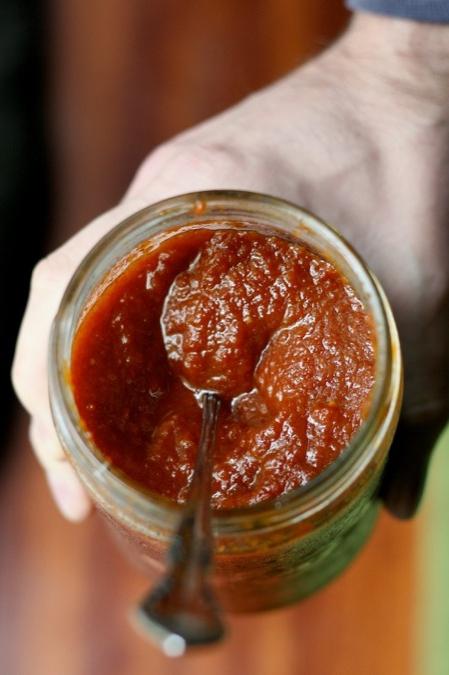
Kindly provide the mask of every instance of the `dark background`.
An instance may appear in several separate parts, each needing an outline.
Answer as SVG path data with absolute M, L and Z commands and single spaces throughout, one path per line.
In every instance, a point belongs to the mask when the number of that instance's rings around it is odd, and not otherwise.
M 158 143 L 226 107 L 284 73 L 326 45 L 342 28 L 348 18 L 339 1 L 327 0 L 54 0 L 46 4 L 22 0 L 1 0 L 0 11 L 0 311 L 0 392 L 2 405 L 0 491 L 0 675 L 106 675 L 255 673 L 262 675 L 408 675 L 411 671 L 414 599 L 411 580 L 414 570 L 415 525 L 398 524 L 384 516 L 373 539 L 352 568 L 336 583 L 299 607 L 256 617 L 234 619 L 227 645 L 173 664 L 133 634 L 126 621 L 126 610 L 147 586 L 119 557 L 96 518 L 80 526 L 69 525 L 56 513 L 28 444 L 25 416 L 13 411 L 9 374 L 13 345 L 26 298 L 32 262 L 120 199 L 141 159 Z

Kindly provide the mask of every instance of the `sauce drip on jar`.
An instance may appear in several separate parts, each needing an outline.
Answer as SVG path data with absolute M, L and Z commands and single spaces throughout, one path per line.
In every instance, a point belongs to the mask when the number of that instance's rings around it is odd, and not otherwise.
M 78 326 L 73 345 L 71 378 L 75 399 L 82 420 L 98 450 L 125 477 L 150 490 L 180 503 L 185 500 L 194 468 L 202 416 L 193 390 L 212 390 L 222 397 L 214 459 L 212 502 L 215 509 L 240 507 L 271 499 L 309 482 L 340 455 L 367 416 L 375 369 L 375 339 L 372 321 L 350 284 L 332 264 L 299 243 L 275 235 L 239 228 L 215 229 L 203 227 L 184 230 L 173 234 L 132 262 L 95 297 Z

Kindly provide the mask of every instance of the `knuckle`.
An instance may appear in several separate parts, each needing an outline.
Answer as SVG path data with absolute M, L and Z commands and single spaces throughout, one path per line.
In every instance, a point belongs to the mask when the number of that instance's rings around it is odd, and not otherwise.
M 41 284 L 47 273 L 47 258 L 42 258 L 38 262 L 33 269 L 31 277 L 31 288 L 33 289 L 38 288 Z
M 29 426 L 28 433 L 28 438 L 34 453 L 39 462 L 41 466 L 45 467 L 48 462 L 47 458 L 47 454 L 45 451 L 45 446 L 43 446 L 41 440 L 38 427 L 35 418 L 32 418 Z
M 31 290 L 33 294 L 36 290 L 40 291 L 44 288 L 52 287 L 56 283 L 64 276 L 67 266 L 65 257 L 62 249 L 58 249 L 51 253 L 37 263 L 33 270 L 31 280 Z
M 131 193 L 137 190 L 162 171 L 166 165 L 177 153 L 176 146 L 176 142 L 172 141 L 163 144 L 154 149 L 141 163 L 138 168 L 130 187 L 130 191 Z
M 46 470 L 64 460 L 65 458 L 62 448 L 53 430 L 49 428 L 45 421 L 33 416 L 29 428 L 29 439 L 35 454 L 39 462 Z
M 17 353 L 14 359 L 11 371 L 11 379 L 14 390 L 19 400 L 25 405 L 26 393 L 26 372 L 23 366 L 23 360 L 21 357 L 20 353 Z
M 181 145 L 174 159 L 174 165 L 179 169 L 184 170 L 193 171 L 196 176 L 214 176 L 225 171 L 235 163 L 234 152 L 229 147 L 217 142 L 197 143 L 189 141 Z
M 238 167 L 243 164 L 239 155 L 239 151 L 226 144 L 220 142 L 202 141 L 197 135 L 192 133 L 189 137 L 172 141 L 158 148 L 146 158 L 138 170 L 130 189 L 130 194 L 135 194 L 147 190 L 155 180 L 160 181 L 163 189 L 172 192 L 175 187 L 178 193 L 204 189 L 211 189 L 224 182 L 231 183 Z
M 35 382 L 30 374 L 30 366 L 29 359 L 22 342 L 18 345 L 11 370 L 11 377 L 12 385 L 18 399 L 29 414 L 31 414 L 38 403 L 35 392 L 36 390 Z

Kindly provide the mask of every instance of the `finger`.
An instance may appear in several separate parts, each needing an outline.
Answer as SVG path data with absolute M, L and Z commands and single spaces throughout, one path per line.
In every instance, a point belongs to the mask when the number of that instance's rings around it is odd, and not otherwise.
M 72 467 L 67 463 L 53 427 L 48 398 L 47 361 L 48 343 L 51 324 L 66 285 L 77 264 L 88 250 L 105 231 L 136 210 L 136 203 L 129 203 L 111 211 L 98 219 L 78 237 L 78 244 L 73 239 L 38 265 L 33 275 L 30 296 L 20 331 L 12 371 L 12 380 L 18 397 L 33 419 L 30 435 L 37 457 L 46 471 L 51 491 L 60 510 L 69 520 L 82 520 L 91 509 L 90 502 Z
M 74 522 L 83 521 L 91 511 L 92 504 L 75 471 L 66 459 L 53 427 L 43 424 L 41 420 L 33 420 L 30 426 L 30 439 L 38 459 L 45 471 L 49 487 L 54 500 L 60 511 L 65 518 Z
M 75 269 L 85 255 L 107 231 L 141 207 L 141 202 L 130 201 L 113 209 L 95 220 L 57 250 L 38 263 L 32 275 L 30 294 L 18 337 L 12 370 L 12 381 L 18 397 L 29 413 L 37 418 L 45 416 L 45 423 L 49 420 L 47 376 L 47 361 L 48 343 L 52 321 L 56 313 L 63 293 Z
M 400 519 L 408 519 L 415 515 L 420 503 L 423 493 L 432 452 L 442 431 L 447 423 L 445 414 L 440 419 L 424 425 L 401 420 L 392 445 L 380 486 L 380 496 L 389 512 Z

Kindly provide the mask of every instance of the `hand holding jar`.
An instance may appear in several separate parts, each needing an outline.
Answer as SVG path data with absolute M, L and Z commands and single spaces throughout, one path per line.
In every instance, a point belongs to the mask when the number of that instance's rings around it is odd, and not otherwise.
M 341 39 L 320 57 L 231 110 L 162 146 L 144 162 L 121 205 L 96 220 L 37 266 L 15 360 L 14 379 L 19 396 L 32 417 L 31 438 L 61 511 L 76 521 L 87 515 L 90 502 L 70 466 L 66 462 L 52 423 L 47 394 L 47 347 L 51 323 L 65 288 L 77 265 L 100 237 L 130 214 L 156 201 L 179 193 L 220 187 L 253 190 L 281 196 L 314 211 L 333 224 L 354 244 L 380 279 L 394 308 L 403 347 L 405 367 L 405 399 L 402 424 L 397 439 L 398 453 L 385 489 L 387 506 L 403 516 L 412 513 L 417 501 L 401 494 L 401 487 L 413 484 L 416 496 L 424 473 L 425 459 L 447 415 L 448 387 L 448 227 L 449 198 L 441 177 L 447 174 L 449 157 L 447 44 L 446 26 L 412 26 L 408 23 L 360 15 Z

